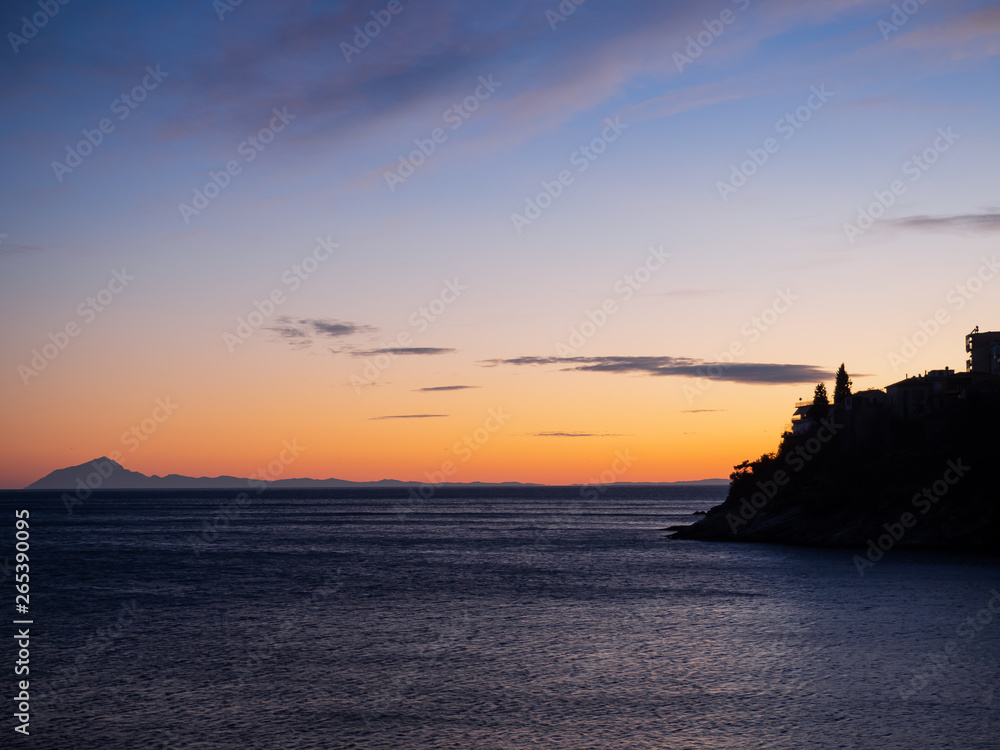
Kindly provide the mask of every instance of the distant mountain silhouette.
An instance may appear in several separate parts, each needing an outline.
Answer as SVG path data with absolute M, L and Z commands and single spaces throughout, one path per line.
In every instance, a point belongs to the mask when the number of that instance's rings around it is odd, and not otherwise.
M 26 490 L 74 490 L 79 489 L 98 490 L 187 489 L 235 489 L 265 485 L 265 479 L 227 476 L 213 477 L 192 477 L 175 474 L 149 476 L 127 469 L 111 458 L 102 457 L 83 464 L 56 470 L 27 486 Z M 266 481 L 266 487 L 278 489 L 313 489 L 355 487 L 395 487 L 418 486 L 426 483 L 419 481 L 404 481 L 388 479 L 372 482 L 356 482 L 333 478 L 319 480 L 308 478 L 292 478 Z M 544 486 L 539 484 L 515 482 L 485 483 L 481 482 L 445 483 L 443 486 Z M 661 483 L 673 485 L 728 485 L 728 479 L 708 479 L 689 482 Z M 658 483 L 617 483 L 626 486 L 657 486 Z

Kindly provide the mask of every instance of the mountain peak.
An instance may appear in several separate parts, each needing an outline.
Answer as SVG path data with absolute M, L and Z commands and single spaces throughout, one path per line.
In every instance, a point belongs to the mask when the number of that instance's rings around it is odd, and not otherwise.
M 147 486 L 141 480 L 149 480 L 145 475 L 125 469 L 118 461 L 107 456 L 103 456 L 82 464 L 54 471 L 26 487 L 25 489 L 36 489 L 59 490 L 71 489 L 78 490 L 118 489 Z

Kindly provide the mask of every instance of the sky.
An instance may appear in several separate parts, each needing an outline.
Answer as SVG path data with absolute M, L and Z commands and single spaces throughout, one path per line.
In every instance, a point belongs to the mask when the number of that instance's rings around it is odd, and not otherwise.
M 775 449 L 796 404 L 844 363 L 857 390 L 885 385 L 928 369 L 965 368 L 964 336 L 974 328 L 999 330 L 997 243 L 1000 230 L 1000 4 L 970 0 L 918 2 L 743 0 L 700 2 L 516 1 L 285 2 L 210 0 L 147 3 L 15 0 L 0 10 L 0 166 L 0 410 L 0 487 L 19 488 L 58 468 L 107 455 L 142 473 L 325 478 L 564 483 L 673 481 L 727 476 L 735 464 Z

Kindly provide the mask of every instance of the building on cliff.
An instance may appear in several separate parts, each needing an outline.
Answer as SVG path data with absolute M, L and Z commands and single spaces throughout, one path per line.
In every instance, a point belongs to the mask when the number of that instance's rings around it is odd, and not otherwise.
M 790 435 L 802 435 L 808 433 L 816 422 L 807 416 L 813 402 L 810 400 L 799 400 L 796 404 L 791 423 Z
M 890 408 L 894 417 L 904 420 L 919 418 L 946 410 L 962 399 L 972 381 L 971 373 L 959 373 L 946 367 L 942 370 L 933 370 L 921 375 L 912 376 L 886 387 Z
M 986 388 L 994 391 L 1000 384 L 1000 332 L 980 332 L 978 326 L 966 337 L 966 350 L 970 355 L 965 372 L 957 372 L 948 368 L 926 372 L 922 375 L 910 377 L 886 387 L 891 411 L 894 417 L 906 421 L 944 412 L 952 408 L 968 397 L 972 389 Z
M 887 402 L 887 395 L 885 391 L 875 388 L 871 388 L 850 395 L 845 398 L 843 407 L 846 412 L 854 412 L 867 411 L 884 407 Z
M 1000 332 L 980 332 L 978 326 L 966 337 L 966 350 L 970 355 L 967 365 L 967 372 L 1000 376 Z
M 950 411 L 975 392 L 1000 392 L 1000 332 L 980 332 L 978 326 L 966 338 L 966 350 L 970 355 L 965 373 L 948 368 L 928 371 L 921 375 L 909 376 L 880 390 L 868 389 L 848 396 L 842 405 L 830 410 L 838 420 L 845 420 L 860 428 L 873 424 L 881 413 L 887 411 L 895 420 L 910 421 Z M 789 431 L 785 435 L 799 436 L 810 433 L 816 422 L 807 415 L 813 402 L 802 400 L 796 403 Z

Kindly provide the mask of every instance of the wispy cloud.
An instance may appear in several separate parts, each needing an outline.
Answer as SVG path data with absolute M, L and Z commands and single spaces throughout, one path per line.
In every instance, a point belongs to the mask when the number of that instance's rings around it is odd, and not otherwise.
M 392 420 L 423 419 L 444 418 L 451 415 L 435 414 L 414 414 L 412 415 L 392 415 L 373 417 L 370 418 L 371 421 Z
M 378 330 L 370 326 L 332 319 L 293 319 L 289 317 L 283 316 L 275 319 L 275 325 L 267 329 L 282 339 L 287 341 L 297 348 L 305 348 L 316 342 L 333 339 L 337 340 L 360 334 L 371 334 Z
M 528 435 L 532 437 L 557 438 L 580 438 L 623 437 L 624 435 L 613 433 L 598 433 L 576 432 L 564 432 L 554 431 L 552 432 L 545 432 L 529 433 Z
M 432 356 L 452 353 L 458 350 L 451 348 L 425 347 L 401 347 L 399 348 L 382 348 L 370 350 L 364 350 L 352 352 L 353 356 L 373 356 L 381 354 L 385 354 L 405 356 Z
M 903 47 L 924 49 L 947 48 L 951 56 L 958 59 L 970 57 L 988 57 L 1000 54 L 1000 7 L 993 5 L 971 13 L 961 6 L 953 8 L 945 6 L 945 17 L 924 25 L 907 33 L 900 33 L 892 38 L 895 43 Z
M 226 23 L 206 23 L 213 13 L 190 3 L 123 14 L 115 25 L 88 18 L 70 30 L 46 30 L 53 43 L 41 62 L 55 64 L 68 54 L 91 80 L 95 76 L 118 85 L 125 62 L 145 63 L 151 42 L 181 37 L 191 53 L 172 62 L 169 94 L 174 104 L 161 120 L 158 137 L 172 141 L 259 127 L 274 101 L 303 116 L 282 140 L 306 145 L 314 155 L 317 143 L 347 143 L 352 136 L 368 138 L 374 129 L 439 114 L 452 102 L 471 93 L 480 75 L 494 74 L 504 84 L 484 118 L 497 124 L 489 141 L 520 143 L 621 95 L 635 75 L 655 74 L 666 66 L 674 46 L 684 44 L 684 35 L 701 29 L 701 19 L 718 12 L 713 3 L 636 1 L 617 5 L 593 4 L 579 7 L 570 22 L 553 34 L 544 13 L 556 4 L 527 0 L 499 3 L 441 0 L 435 3 L 403 3 L 403 9 L 370 45 L 347 62 L 340 45 L 354 43 L 355 27 L 371 20 L 372 4 L 354 0 L 331 4 L 291 0 L 281 6 L 242 3 Z M 44 63 L 0 79 L 0 92 L 7 97 L 50 84 Z
M 330 337 L 334 338 L 348 336 L 360 333 L 370 333 L 377 330 L 369 326 L 331 319 L 300 319 L 296 320 L 286 317 L 280 317 L 276 319 L 277 325 L 269 329 L 284 337 L 292 338 Z
M 452 385 L 450 386 L 445 386 L 427 387 L 418 389 L 414 389 L 418 392 L 446 392 L 480 388 L 480 386 L 459 385 Z
M 649 296 L 657 296 L 681 298 L 700 298 L 733 292 L 732 290 L 722 289 L 680 289 L 666 292 L 654 292 L 649 294 Z
M 695 409 L 691 410 L 685 410 L 680 413 L 692 414 L 713 413 L 717 413 L 726 411 L 727 410 L 713 409 Z
M 27 253 L 36 252 L 46 249 L 42 246 L 34 245 L 12 244 L 5 243 L 10 234 L 0 233 L 0 255 L 9 255 L 21 253 Z
M 639 104 L 628 108 L 623 112 L 630 122 L 639 122 L 645 120 L 669 117 L 686 112 L 722 103 L 745 99 L 759 94 L 758 90 L 748 91 L 745 84 L 741 86 L 738 82 L 728 80 L 691 88 L 679 87 L 657 97 L 651 98 Z
M 934 217 L 925 215 L 917 215 L 896 219 L 889 222 L 894 226 L 907 229 L 924 230 L 955 230 L 986 233 L 1000 231 L 1000 210 L 981 214 L 959 214 L 947 216 Z
M 524 366 L 559 366 L 562 371 L 580 371 L 645 374 L 652 376 L 670 376 L 708 378 L 732 382 L 767 385 L 813 383 L 829 379 L 832 373 L 828 368 L 813 365 L 762 363 L 715 363 L 702 360 L 664 356 L 549 357 L 525 356 L 508 359 L 488 360 L 480 364 L 487 366 L 511 365 Z
M 656 82 L 647 101 L 620 110 L 627 122 L 633 123 L 779 92 L 808 78 L 801 66 L 781 62 L 762 72 L 753 62 L 762 48 L 794 31 L 833 22 L 870 40 L 871 49 L 889 54 L 873 22 L 889 8 L 884 0 L 830 0 L 812 5 L 788 0 L 755 0 L 697 62 L 700 70 L 731 72 L 707 83 L 677 70 L 672 55 L 686 48 L 689 36 L 705 33 L 704 23 L 720 14 L 718 1 L 585 3 L 554 34 L 544 14 L 558 4 L 531 0 L 497 3 L 444 0 L 434 3 L 403 3 L 403 10 L 369 45 L 348 62 L 339 45 L 353 42 L 356 26 L 370 20 L 371 5 L 357 0 L 329 3 L 290 0 L 282 5 L 242 3 L 226 23 L 208 23 L 204 5 L 188 3 L 143 6 L 142 12 L 121 13 L 114 24 L 98 15 L 74 25 L 48 28 L 49 48 L 31 48 L 39 64 L 21 67 L 16 76 L 0 77 L 0 93 L 9 98 L 43 92 L 58 102 L 62 81 L 47 72 L 71 57 L 82 78 L 113 88 L 121 84 L 122 69 L 145 67 L 150 49 L 180 38 L 190 53 L 172 61 L 170 87 L 162 95 L 172 100 L 153 132 L 159 140 L 202 140 L 220 134 L 211 148 L 228 147 L 232 132 L 259 128 L 274 102 L 301 116 L 282 142 L 298 144 L 314 161 L 336 144 L 345 150 L 374 131 L 409 145 L 412 118 L 436 117 L 458 97 L 467 96 L 481 74 L 495 74 L 504 85 L 478 119 L 487 126 L 473 136 L 485 151 L 520 144 L 599 107 L 616 106 L 635 85 Z M 973 14 L 964 7 L 952 12 L 943 33 L 932 22 L 895 37 L 914 47 L 932 43 L 959 52 L 970 39 L 996 49 L 997 12 L 993 7 Z M 835 44 L 831 54 L 851 56 L 851 45 Z M 385 149 L 390 161 L 398 143 Z

